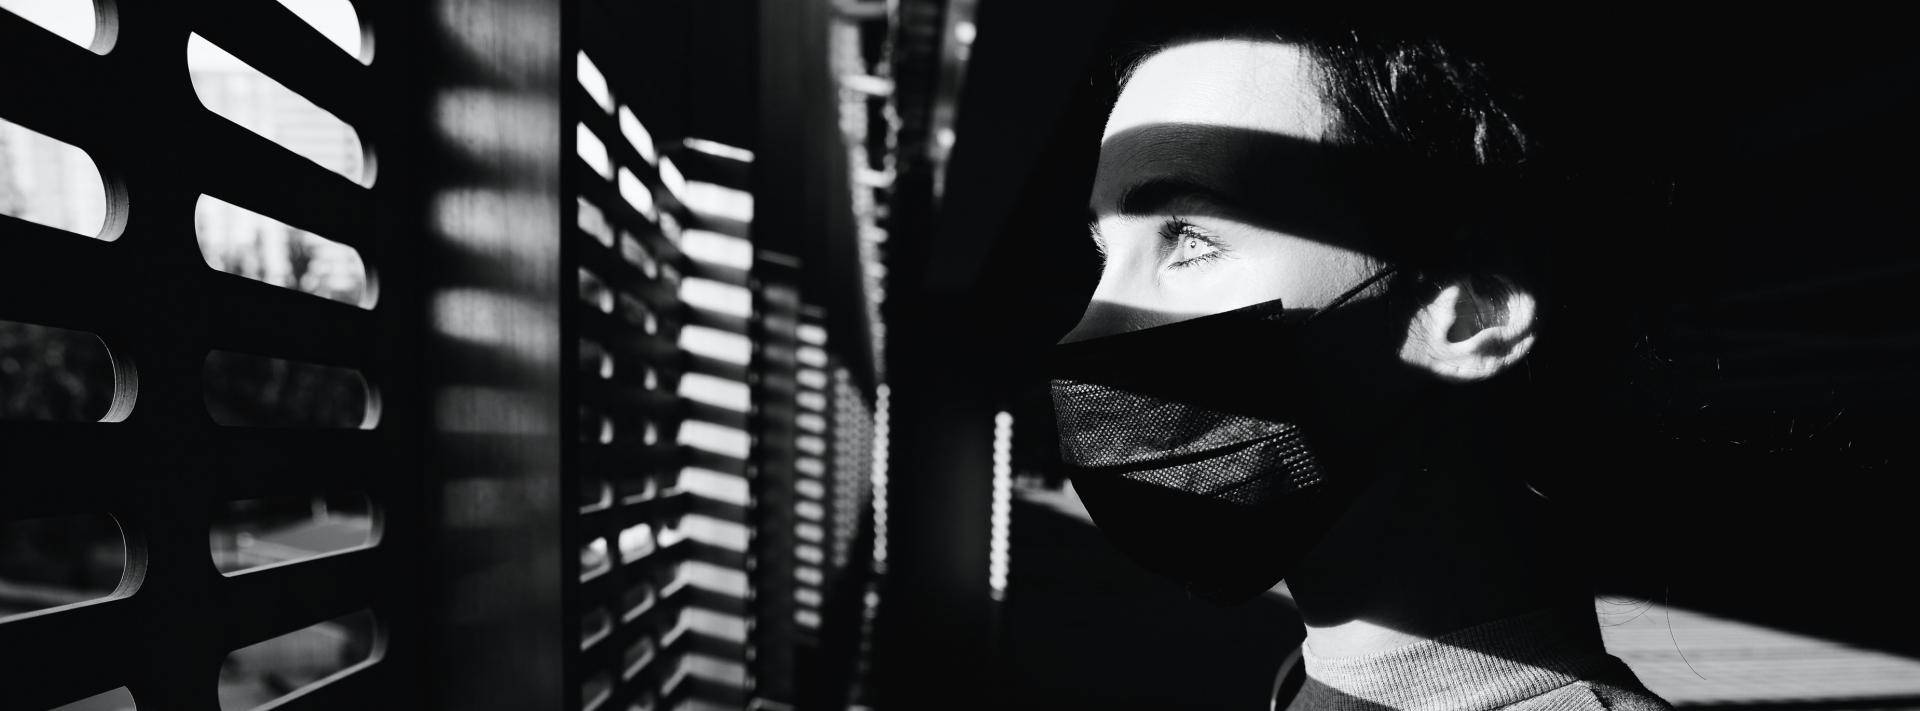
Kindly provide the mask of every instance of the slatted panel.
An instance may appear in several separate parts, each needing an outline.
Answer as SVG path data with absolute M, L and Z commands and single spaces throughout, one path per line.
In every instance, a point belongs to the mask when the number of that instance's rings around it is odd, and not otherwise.
M 784 431 L 791 451 L 793 506 L 793 565 L 791 590 L 798 643 L 809 653 L 818 653 L 825 627 L 833 623 L 852 624 L 850 620 L 830 618 L 836 612 L 844 613 L 846 606 L 829 604 L 833 599 L 862 596 L 847 579 L 864 571 L 867 560 L 855 556 L 853 541 L 867 520 L 872 458 L 871 419 L 865 399 L 832 349 L 841 345 L 830 340 L 821 308 L 802 308 L 787 361 L 793 383 Z M 867 344 L 849 344 L 856 349 Z
M 795 585 L 802 565 L 796 527 L 820 518 L 817 502 L 802 499 L 797 486 L 800 474 L 796 419 L 801 407 L 802 388 L 797 377 L 798 332 L 803 313 L 798 286 L 798 259 L 764 251 L 757 255 L 756 271 L 760 286 L 754 296 L 762 317 L 757 326 L 756 362 L 758 413 L 754 427 L 760 443 L 755 452 L 756 475 L 751 482 L 758 506 L 755 522 L 763 533 L 756 542 L 757 563 L 753 579 L 763 594 L 757 597 L 754 613 L 763 644 L 754 661 L 754 673 L 761 679 L 760 698 L 777 703 L 792 703 L 795 698 L 797 656 L 819 625 L 817 606 L 804 606 Z
M 569 630 L 568 709 L 676 708 L 688 703 L 743 707 L 751 690 L 741 670 L 749 657 L 748 614 L 752 588 L 728 583 L 745 579 L 751 558 L 737 540 L 715 540 L 713 530 L 737 530 L 748 524 L 752 500 L 718 497 L 701 482 L 745 479 L 750 472 L 744 452 L 711 445 L 703 438 L 717 427 L 745 441 L 750 411 L 685 389 L 693 383 L 732 382 L 744 390 L 751 368 L 745 357 L 730 360 L 683 344 L 688 328 L 746 337 L 751 319 L 689 305 L 681 296 L 688 279 L 706 279 L 739 288 L 747 286 L 747 270 L 688 258 L 679 245 L 684 230 L 723 231 L 744 240 L 748 224 L 699 212 L 678 194 L 661 166 L 687 155 L 662 122 L 627 119 L 662 115 L 648 97 L 620 89 L 641 84 L 630 73 L 646 71 L 629 47 L 584 29 L 571 34 L 579 51 L 569 57 L 564 105 L 568 202 L 562 272 L 574 294 L 563 319 L 563 344 L 574 351 L 565 361 L 579 364 L 563 388 L 563 409 L 577 413 L 575 443 L 564 470 L 575 513 L 564 524 L 568 580 L 580 580 L 567 593 L 567 618 L 580 621 Z M 582 28 L 612 21 L 597 0 L 581 0 L 571 7 Z M 626 560 L 620 553 L 622 532 L 638 556 Z M 683 470 L 699 470 L 700 482 L 683 485 Z M 736 621 L 726 630 L 707 627 L 715 619 Z M 592 545 L 606 541 L 605 566 Z
M 404 430 L 419 409 L 405 387 L 389 387 L 406 372 L 412 315 L 398 296 L 364 309 L 214 271 L 195 242 L 195 206 L 203 193 L 352 247 L 402 296 L 408 247 L 394 242 L 399 195 L 391 185 L 370 188 L 342 177 L 212 113 L 197 98 L 186 64 L 188 37 L 196 32 L 350 124 L 367 146 L 393 146 L 402 128 L 377 98 L 400 82 L 394 65 L 357 63 L 279 3 L 244 0 L 180 0 L 173 2 L 117 2 L 106 31 L 117 37 L 104 56 L 72 45 L 5 11 L 0 14 L 0 118 L 88 152 L 110 184 L 110 242 L 99 242 L 0 216 L 0 319 L 83 329 L 102 336 L 122 370 L 116 389 L 133 404 L 123 421 L 95 423 L 0 422 L 0 451 L 6 452 L 0 495 L 0 521 L 63 513 L 111 513 L 127 531 L 130 570 L 113 599 L 0 622 L 0 657 L 7 708 L 47 708 L 125 685 L 142 708 L 217 709 L 222 660 L 235 649 L 364 609 L 373 612 L 382 640 L 372 662 L 287 700 L 286 708 L 415 707 L 416 603 L 408 572 L 417 569 L 418 481 L 408 466 L 418 433 Z M 214 349 L 356 369 L 381 395 L 379 425 L 361 430 L 265 429 L 220 426 L 209 417 L 202 370 Z M 376 545 L 226 577 L 215 571 L 209 549 L 210 514 L 232 500 L 311 496 L 364 493 L 378 511 Z M 355 3 L 366 25 L 395 31 L 380 3 Z

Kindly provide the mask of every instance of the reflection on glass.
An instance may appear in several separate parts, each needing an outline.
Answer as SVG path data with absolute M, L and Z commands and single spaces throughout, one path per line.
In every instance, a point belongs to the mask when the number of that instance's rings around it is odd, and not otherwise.
M 676 530 L 684 537 L 710 546 L 738 552 L 745 552 L 749 549 L 750 532 L 747 526 L 736 522 L 699 514 L 687 514 L 680 519 Z
M 746 619 L 740 616 L 698 608 L 688 608 L 682 611 L 681 623 L 689 629 L 710 637 L 740 643 L 746 642 L 747 636 Z
M 686 325 L 681 330 L 679 340 L 680 349 L 689 353 L 741 365 L 748 365 L 752 350 L 751 342 L 746 336 L 698 325 Z
M 126 563 L 126 548 L 121 530 L 114 518 L 103 513 L 0 522 L 0 621 L 15 616 L 111 596 L 121 580 Z
M 601 312 L 610 314 L 614 312 L 616 303 L 614 292 L 597 275 L 585 268 L 579 268 L 578 273 L 578 295 L 581 301 Z
M 612 630 L 612 619 L 610 613 L 604 608 L 593 608 L 582 620 L 580 648 L 584 650 L 608 636 Z
M 611 569 L 612 562 L 609 553 L 607 542 L 605 538 L 596 538 L 581 548 L 580 555 L 581 580 L 585 581 L 603 574 Z
M 682 375 L 678 390 L 679 396 L 688 400 L 740 412 L 749 412 L 751 405 L 751 392 L 749 386 L 744 383 L 703 373 L 690 372 Z
M 578 197 L 577 202 L 577 218 L 576 223 L 578 228 L 592 236 L 600 243 L 609 247 L 613 245 L 614 232 L 603 211 L 596 205 L 584 197 Z
M 803 453 L 815 455 L 824 455 L 826 447 L 824 438 L 813 435 L 801 435 L 795 438 L 795 448 Z
M 655 543 L 651 526 L 645 523 L 640 523 L 623 530 L 619 535 L 619 545 L 623 561 L 630 562 L 652 553 L 655 548 Z
M 735 428 L 697 420 L 690 420 L 682 423 L 679 430 L 678 443 L 706 451 L 737 459 L 746 459 L 749 454 L 752 439 L 745 431 Z
M 825 475 L 825 464 L 823 460 L 817 457 L 797 457 L 795 461 L 795 469 L 799 474 L 815 477 L 819 477 Z M 817 486 L 821 484 L 816 480 L 804 480 L 796 483 L 797 488 L 809 482 Z M 801 489 L 804 495 L 805 490 Z
M 620 168 L 618 176 L 618 190 L 621 196 L 640 214 L 650 220 L 658 220 L 658 214 L 653 194 L 650 189 L 631 172 L 624 168 Z
M 205 194 L 196 203 L 195 226 L 199 248 L 207 264 L 218 271 L 364 308 L 372 308 L 374 299 L 363 258 L 357 250 Z
M 656 333 L 659 326 L 657 317 L 647 305 L 634 296 L 622 292 L 617 299 L 617 310 L 622 318 L 629 323 L 640 327 L 646 334 L 651 335 Z
M 705 654 L 690 653 L 682 656 L 682 669 L 688 674 L 699 679 L 731 686 L 744 687 L 746 674 L 745 666 L 739 662 L 725 660 Z M 817 618 L 813 625 L 808 626 L 817 626 Z
M 692 150 L 709 155 L 736 161 L 750 163 L 755 159 L 752 151 L 706 139 L 690 137 L 683 140 L 683 145 Z
M 334 674 L 372 661 L 376 640 L 376 622 L 371 612 L 363 610 L 275 637 L 231 652 L 222 663 L 219 674 L 218 697 L 222 711 L 240 711 L 261 706 L 310 686 Z
M 112 356 L 101 339 L 91 333 L 0 320 L 0 420 L 99 421 L 108 416 L 113 400 L 115 386 Z
M 623 678 L 630 678 L 644 669 L 656 656 L 657 644 L 651 635 L 643 634 L 628 646 L 623 655 Z
M 604 672 L 600 672 L 593 675 L 583 682 L 581 695 L 584 710 L 591 711 L 602 704 L 610 697 L 612 690 L 612 682 L 610 676 Z
M 749 588 L 746 572 L 693 560 L 681 562 L 679 569 L 679 579 L 685 583 L 700 589 L 744 599 L 747 595 Z
M 822 605 L 822 597 L 817 589 L 808 587 L 801 587 L 795 589 L 795 603 L 801 606 L 816 609 Z
M 619 484 L 619 492 L 622 503 L 635 503 L 642 502 L 656 498 L 660 494 L 658 485 L 652 476 L 644 474 L 638 474 L 622 478 Z
M 655 543 L 661 547 L 669 547 L 677 544 L 688 537 L 680 527 L 682 523 L 678 520 L 671 523 L 662 520 L 655 535 Z
M 801 392 L 795 395 L 796 403 L 802 408 L 817 411 L 824 411 L 826 406 L 826 399 L 825 395 L 819 392 Z
M 819 502 L 802 500 L 795 504 L 795 513 L 798 518 L 808 521 L 824 521 L 825 515 L 824 507 Z
M 216 568 L 224 575 L 258 567 L 309 558 L 368 545 L 374 541 L 373 513 L 369 499 L 363 495 L 287 497 L 231 501 L 215 508 L 209 538 L 210 551 Z
M 376 401 L 364 377 L 354 370 L 227 351 L 214 351 L 208 354 L 203 370 L 205 404 L 212 419 L 220 425 L 262 427 L 372 428 L 378 420 Z
M 659 159 L 658 169 L 660 178 L 664 187 L 678 199 L 683 199 L 686 192 L 687 182 L 683 175 L 670 158 L 664 157 Z
M 592 62 L 583 50 L 576 53 L 576 81 L 604 111 L 612 112 L 614 107 L 607 80 L 596 64 Z
M 619 110 L 618 120 L 622 134 L 646 162 L 653 163 L 657 160 L 657 150 L 650 132 L 645 127 L 629 109 L 623 106 Z
M 584 124 L 576 124 L 576 154 L 598 174 L 604 178 L 612 179 L 613 175 L 611 159 L 604 143 L 593 131 Z
M 341 49 L 364 64 L 370 63 L 371 55 L 362 49 L 362 27 L 350 0 L 278 0 L 281 4 Z
M 612 356 L 604 346 L 593 340 L 583 338 L 578 341 L 578 364 L 581 372 L 590 373 L 601 379 L 611 379 L 615 373 L 616 364 Z
M 352 126 L 195 33 L 189 37 L 187 62 L 196 96 L 207 109 L 282 147 L 348 179 L 369 186 L 373 180 L 359 136 Z
M 648 279 L 656 278 L 660 272 L 659 265 L 645 245 L 632 235 L 623 231 L 620 246 L 620 251 L 623 258 L 640 269 Z
M 612 420 L 602 415 L 596 410 L 583 403 L 577 410 L 577 429 L 579 441 L 583 443 L 597 443 L 604 444 L 611 443 L 615 436 L 615 429 Z
M 83 150 L 0 118 L 0 214 L 89 237 L 112 239 L 118 236 L 105 234 L 107 202 L 104 183 L 97 165 Z
M 745 477 L 694 467 L 687 467 L 679 472 L 677 483 L 678 488 L 699 497 L 741 506 L 749 505 L 750 501 L 750 485 Z
M 697 214 L 749 223 L 753 218 L 754 205 L 752 194 L 743 190 L 700 181 L 687 181 L 683 187 L 681 199 L 688 208 Z
M 95 40 L 97 29 L 97 19 L 95 6 L 91 0 L 0 0 L 0 9 L 10 12 L 62 38 L 82 47 L 91 47 Z
M 613 499 L 613 487 L 603 479 L 587 476 L 583 476 L 577 493 L 579 497 L 578 508 L 581 512 L 586 512 L 602 510 L 610 506 Z
M 670 212 L 660 214 L 657 223 L 662 237 L 672 244 L 679 244 L 684 229 L 677 218 Z
M 623 592 L 621 600 L 623 621 L 630 621 L 652 608 L 657 600 L 653 586 L 650 582 L 643 580 L 636 583 Z
M 731 316 L 746 318 L 752 316 L 752 293 L 744 287 L 696 277 L 689 277 L 680 283 L 680 298 L 688 305 Z
M 800 544 L 795 547 L 795 556 L 797 560 L 814 565 L 820 565 L 823 561 L 823 551 L 819 546 L 810 544 Z
M 135 711 L 137 707 L 134 697 L 126 687 L 120 687 L 56 707 L 51 711 Z
M 748 240 L 705 230 L 691 229 L 683 233 L 681 248 L 688 258 L 697 261 L 740 269 L 751 268 L 753 260 L 753 244 Z

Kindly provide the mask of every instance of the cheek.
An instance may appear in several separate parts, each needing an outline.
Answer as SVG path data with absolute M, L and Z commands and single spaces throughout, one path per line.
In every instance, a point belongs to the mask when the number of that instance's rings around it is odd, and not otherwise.
M 1290 308 L 1317 308 L 1325 305 L 1369 274 L 1364 256 L 1298 239 L 1282 237 L 1267 239 L 1238 251 L 1235 259 L 1227 260 L 1211 275 L 1217 301 L 1240 306 L 1279 299 Z
M 1165 313 L 1188 317 L 1222 312 L 1272 299 L 1288 282 L 1291 276 L 1275 268 L 1277 263 L 1258 259 L 1229 258 L 1182 269 L 1160 269 L 1157 264 L 1135 269 L 1119 269 L 1110 274 L 1115 300 Z
M 1319 308 L 1329 304 L 1374 272 L 1375 267 L 1364 254 L 1296 238 L 1288 237 L 1276 240 L 1263 268 L 1278 276 L 1261 280 L 1272 286 L 1271 298 L 1281 298 L 1292 308 Z
M 1293 287 L 1299 277 L 1291 263 L 1265 255 L 1236 255 L 1235 258 L 1219 260 L 1191 277 L 1195 283 L 1190 290 L 1190 297 L 1197 302 L 1195 306 L 1210 312 L 1225 311 L 1279 298 L 1292 305 L 1297 297 L 1296 291 Z

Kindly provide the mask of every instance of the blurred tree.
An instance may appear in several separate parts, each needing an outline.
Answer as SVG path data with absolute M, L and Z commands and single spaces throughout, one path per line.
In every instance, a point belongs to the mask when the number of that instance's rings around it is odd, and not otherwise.
M 113 378 L 111 356 L 98 337 L 87 333 L 0 320 L 0 419 L 29 420 L 94 421 L 105 415 L 112 398 Z

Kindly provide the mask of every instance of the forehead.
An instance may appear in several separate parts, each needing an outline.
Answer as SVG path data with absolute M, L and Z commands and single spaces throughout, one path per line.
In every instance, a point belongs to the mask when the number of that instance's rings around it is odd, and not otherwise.
M 1136 66 L 1111 112 L 1102 140 L 1131 129 L 1157 124 L 1178 123 L 1249 129 L 1314 141 L 1322 140 L 1330 128 L 1328 114 L 1315 80 L 1313 59 L 1296 44 L 1247 40 L 1210 40 L 1179 45 L 1156 53 Z

